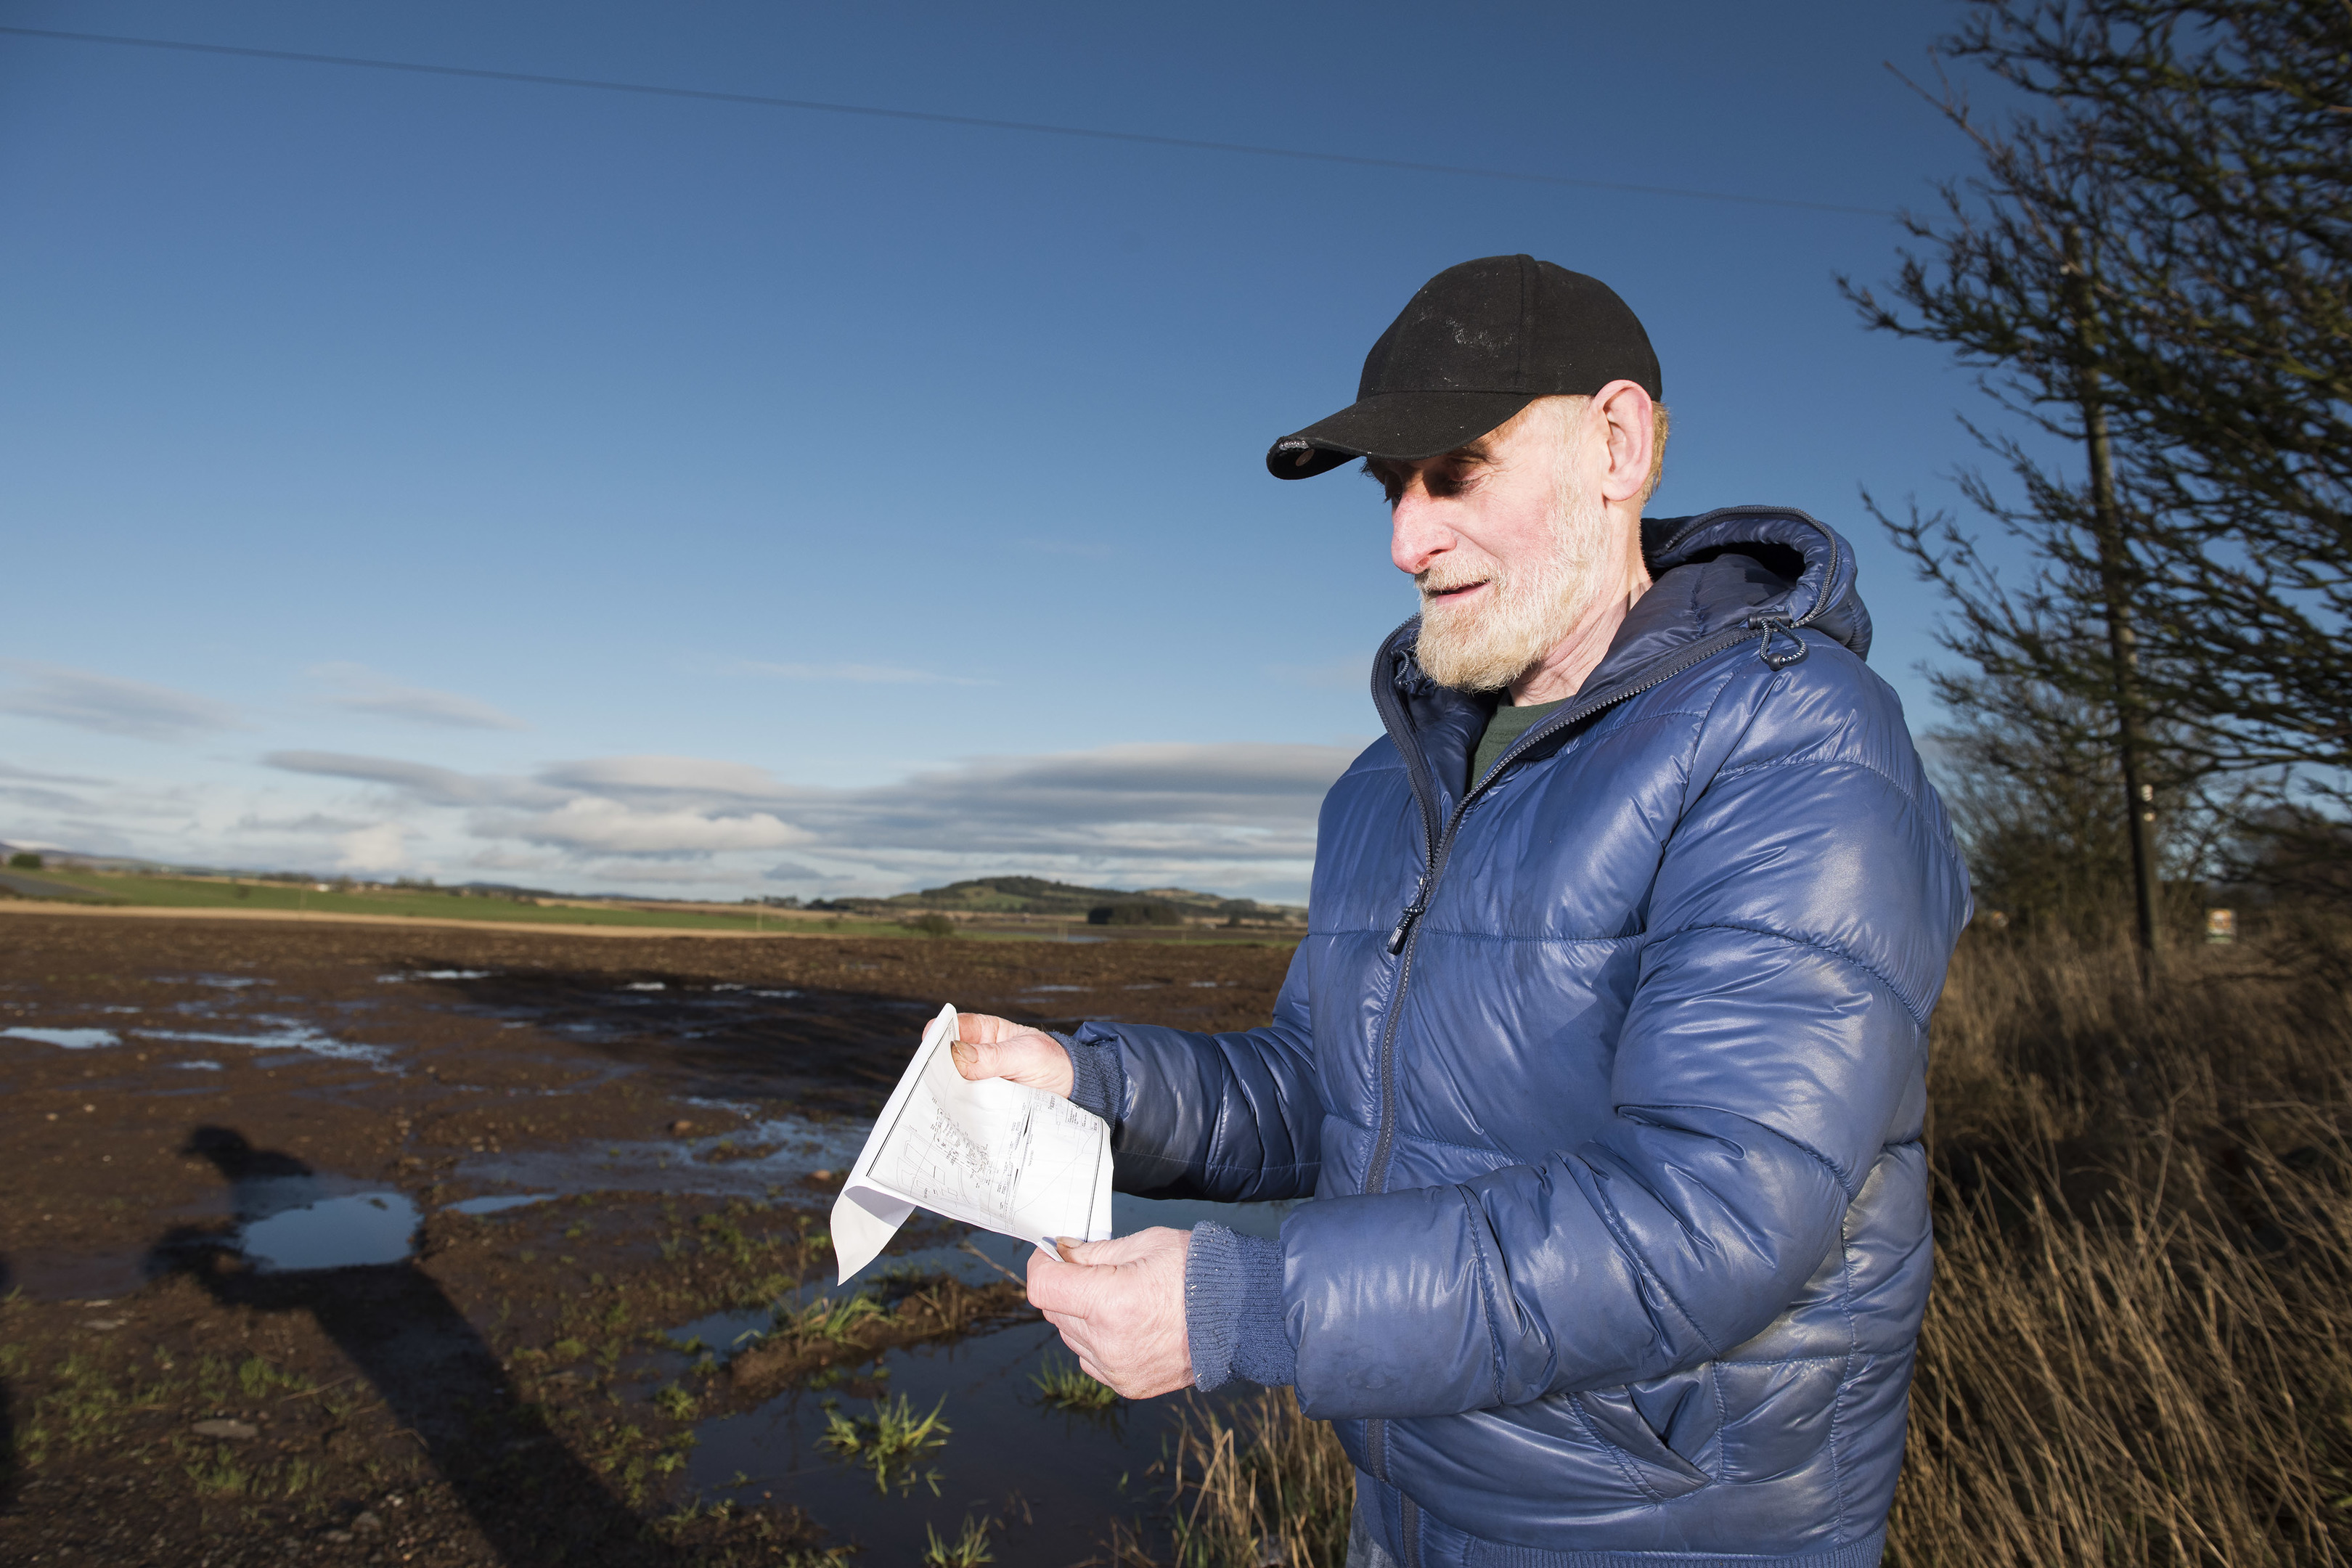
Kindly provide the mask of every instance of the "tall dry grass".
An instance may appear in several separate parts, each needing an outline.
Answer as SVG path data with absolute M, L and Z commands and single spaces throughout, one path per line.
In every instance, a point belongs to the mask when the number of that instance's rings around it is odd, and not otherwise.
M 1961 947 L 1934 1028 L 1929 1135 L 1936 1202 L 1937 1278 L 1919 1346 L 1906 1467 L 1890 1526 L 1889 1563 L 1956 1568 L 2321 1565 L 2352 1563 L 2352 1028 L 2346 945 L 2308 928 L 2235 948 L 2177 950 L 2165 982 L 2144 994 L 2126 950 L 1973 937 Z M 1302 1417 L 1286 1389 L 1245 1403 L 1234 1420 L 1189 1415 L 1171 1459 L 1176 1549 L 1182 1568 L 1337 1568 L 1343 1563 L 1351 1474 L 1328 1428 Z M 1130 1539 L 1122 1563 L 1151 1562 Z
M 1920 1342 L 1906 1468 L 1890 1529 L 1891 1563 L 1947 1565 L 2333 1564 L 2352 1561 L 2352 1203 L 2346 1134 L 2352 1126 L 2352 1028 L 2332 941 L 2311 930 L 2259 946 L 2176 950 L 2166 980 L 2144 994 L 2123 949 L 1965 943 L 1936 1022 L 1929 1131 L 1937 1192 L 1937 1279 Z

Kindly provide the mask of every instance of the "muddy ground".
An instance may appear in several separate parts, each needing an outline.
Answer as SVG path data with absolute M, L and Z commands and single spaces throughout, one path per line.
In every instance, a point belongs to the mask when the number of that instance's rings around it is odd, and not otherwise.
M 1028 1391 L 1051 1332 L 948 1226 L 911 1226 L 866 1308 L 838 1311 L 824 1231 L 830 1190 L 927 1019 L 943 1003 L 1053 1025 L 1101 1016 L 1209 1029 L 1263 1023 L 1288 959 L 1287 948 L 909 940 L 582 938 L 558 932 L 89 919 L 9 911 L 0 931 L 0 1562 L 216 1564 L 278 1563 L 695 1564 L 916 1561 L 929 1531 L 987 1519 L 998 1563 L 1067 1563 L 1152 1502 L 1139 1469 L 1166 1423 L 1158 1406 L 1053 1414 Z M 828 1460 L 809 1436 L 893 1393 L 938 1395 L 962 1433 L 927 1459 L 940 1476 L 877 1478 Z

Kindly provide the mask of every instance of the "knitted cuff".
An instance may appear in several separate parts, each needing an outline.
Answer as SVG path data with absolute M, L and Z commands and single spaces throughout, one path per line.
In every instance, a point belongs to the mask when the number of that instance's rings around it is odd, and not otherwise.
M 1187 1332 L 1196 1389 L 1206 1392 L 1235 1376 L 1267 1386 L 1288 1385 L 1297 1380 L 1297 1353 L 1283 1325 L 1284 1251 L 1279 1240 L 1242 1236 L 1223 1226 L 1204 1221 L 1192 1228 L 1185 1276 Z
M 1061 1043 L 1070 1058 L 1074 1077 L 1069 1100 L 1116 1127 L 1127 1086 L 1122 1050 L 1115 1037 L 1098 1043 L 1080 1042 L 1068 1036 L 1054 1032 L 1053 1037 Z

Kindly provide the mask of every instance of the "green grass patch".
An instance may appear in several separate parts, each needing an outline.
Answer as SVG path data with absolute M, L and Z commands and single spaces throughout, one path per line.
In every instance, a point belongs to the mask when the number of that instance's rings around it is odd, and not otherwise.
M 968 1514 L 963 1519 L 960 1534 L 953 1541 L 942 1540 L 927 1522 L 926 1529 L 928 1545 L 922 1560 L 924 1568 L 974 1568 L 995 1561 L 989 1544 L 990 1531 L 993 1521 L 985 1516 L 977 1521 Z
M 524 923 L 584 926 L 648 926 L 678 929 L 804 934 L 908 936 L 896 921 L 845 921 L 837 928 L 814 921 L 791 923 L 748 910 L 740 914 L 615 906 L 544 905 L 419 889 L 319 890 L 307 885 L 266 881 L 227 882 L 204 879 L 45 870 L 41 876 L 120 902 L 144 907 L 289 911 L 462 920 L 493 923 Z
M 1105 1411 L 1118 1405 L 1120 1398 L 1114 1390 L 1085 1373 L 1074 1360 L 1051 1355 L 1043 1362 L 1040 1372 L 1031 1379 L 1047 1405 L 1066 1410 L 1089 1413 Z
M 927 1484 L 935 1496 L 939 1494 L 940 1471 L 919 1468 L 924 1458 L 944 1447 L 951 1428 L 940 1418 L 945 1397 L 926 1415 L 916 1417 L 908 1396 L 902 1394 L 895 1401 L 877 1400 L 870 1415 L 845 1416 L 836 1408 L 827 1409 L 828 1428 L 817 1443 L 841 1461 L 871 1469 L 878 1490 L 887 1493 L 894 1488 L 904 1495 L 919 1483 Z

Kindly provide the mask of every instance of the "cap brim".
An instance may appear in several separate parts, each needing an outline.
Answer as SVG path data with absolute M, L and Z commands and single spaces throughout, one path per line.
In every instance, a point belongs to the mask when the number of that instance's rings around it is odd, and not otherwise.
M 1288 479 L 1312 478 L 1360 457 L 1411 461 L 1437 456 L 1465 445 L 1507 422 L 1535 399 L 1535 395 L 1508 392 L 1415 392 L 1385 393 L 1366 397 L 1324 420 L 1276 442 L 1267 454 L 1266 466 L 1275 478 Z

